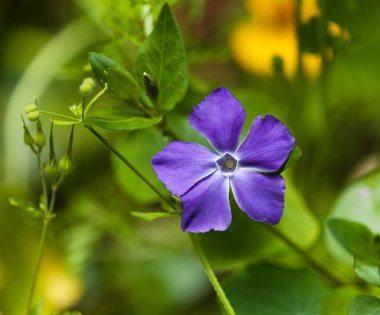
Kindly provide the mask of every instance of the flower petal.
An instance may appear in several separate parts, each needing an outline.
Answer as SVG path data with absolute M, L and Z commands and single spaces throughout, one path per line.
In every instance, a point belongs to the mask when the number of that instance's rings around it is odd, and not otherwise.
M 212 229 L 214 230 L 223 231 L 227 229 L 231 222 L 231 212 L 229 202 L 229 181 L 228 177 L 223 176 L 218 172 L 216 172 L 211 175 L 203 179 L 194 186 L 185 194 L 181 196 L 182 204 L 182 219 L 181 226 L 184 231 L 197 233 L 206 232 Z
M 284 178 L 282 176 L 275 174 L 264 174 L 245 169 L 239 169 L 231 179 L 232 190 L 236 201 L 238 205 L 249 217 L 255 221 L 268 223 L 271 224 L 277 224 L 279 221 L 283 213 L 284 204 L 285 182 Z
M 221 87 L 211 93 L 202 100 L 192 111 L 189 118 L 189 122 L 191 126 L 203 135 L 218 152 L 223 153 L 227 152 L 232 153 L 236 150 L 245 119 L 245 113 L 243 107 L 225 87 Z
M 152 158 L 151 163 L 160 181 L 164 183 L 168 190 L 170 190 L 173 195 L 179 196 L 185 193 L 197 182 L 214 172 L 217 168 L 215 161 L 219 156 L 208 149 L 198 144 L 179 141 L 175 141 L 170 143 L 161 151 Z
M 239 160 L 239 165 L 242 167 L 252 167 L 263 171 L 274 172 L 278 170 L 284 163 L 290 154 L 295 143 L 295 140 L 286 126 L 279 120 L 273 116 L 269 115 L 263 117 L 259 116 L 255 118 L 246 137 L 238 149 L 236 155 Z

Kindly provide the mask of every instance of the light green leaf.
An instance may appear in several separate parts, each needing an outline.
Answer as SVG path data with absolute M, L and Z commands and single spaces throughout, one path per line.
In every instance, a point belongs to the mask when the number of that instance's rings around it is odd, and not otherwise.
M 147 93 L 158 108 L 164 110 L 172 110 L 183 97 L 186 91 L 188 82 L 188 73 L 185 48 L 180 30 L 170 6 L 166 3 L 162 8 L 154 29 L 140 49 L 136 60 L 135 69 L 138 80 L 144 84 Z M 150 84 L 155 84 L 158 89 L 158 94 L 156 97 L 150 93 Z M 144 81 L 144 73 L 149 76 L 151 82 Z
M 130 110 L 120 107 L 116 107 L 114 108 L 107 108 L 101 109 L 97 111 L 91 116 L 87 116 L 83 121 L 84 126 L 89 127 L 93 126 L 98 127 L 105 129 L 117 131 L 130 131 L 139 129 L 143 129 L 157 124 L 162 120 L 162 116 L 152 117 L 151 118 L 139 116 L 130 116 Z
M 54 119 L 53 122 L 56 125 L 68 126 L 81 123 L 80 121 L 67 121 Z
M 379 264 L 369 264 L 362 261 L 356 258 L 354 262 L 354 269 L 356 273 L 360 278 L 368 283 L 378 287 L 380 287 L 380 275 Z
M 258 265 L 247 268 L 234 274 L 223 282 L 223 287 L 236 313 L 240 315 L 250 315 L 254 314 L 267 315 L 318 315 L 322 314 L 323 304 L 330 290 L 311 272 L 302 270 L 289 270 L 266 266 L 262 266 Z
M 373 296 L 363 295 L 359 295 L 353 299 L 352 303 L 351 303 L 348 315 L 380 315 L 380 300 L 377 298 Z
M 138 98 L 139 93 L 140 89 L 138 85 L 132 75 L 125 69 L 118 64 L 113 60 L 101 54 L 94 52 L 89 52 L 89 59 L 93 72 L 95 76 L 103 88 L 107 83 L 107 90 L 110 95 L 119 99 L 128 100 L 134 100 Z
M 178 215 L 178 213 L 160 212 L 131 212 L 131 213 L 133 216 L 145 221 L 151 222 L 158 218 L 160 218 L 176 216 Z
M 44 215 L 42 209 L 40 209 L 34 206 L 34 205 L 32 202 L 23 200 L 18 198 L 12 197 L 9 198 L 9 203 L 13 206 L 23 210 L 27 212 L 33 216 L 34 217 L 38 218 L 42 218 Z
M 379 257 L 375 247 L 375 237 L 371 232 L 365 225 L 355 222 L 342 219 L 338 219 L 334 218 L 329 220 L 327 224 L 333 234 L 345 249 L 349 252 L 354 256 L 366 262 L 373 263 L 380 263 Z
M 345 189 L 338 198 L 336 203 L 331 213 L 330 218 L 343 218 L 347 220 L 358 222 L 363 224 L 370 229 L 373 234 L 380 234 L 380 171 L 376 171 L 352 184 Z M 348 267 L 352 267 L 353 259 L 352 255 L 346 251 L 340 243 L 336 239 L 328 229 L 327 231 L 327 245 L 330 252 L 333 256 L 341 262 L 345 263 Z

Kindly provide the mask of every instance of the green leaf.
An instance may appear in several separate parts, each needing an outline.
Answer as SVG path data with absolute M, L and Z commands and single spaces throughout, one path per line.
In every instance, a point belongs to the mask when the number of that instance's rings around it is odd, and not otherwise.
M 158 89 L 158 96 L 151 95 L 151 99 L 160 110 L 172 110 L 183 97 L 186 91 L 188 82 L 188 73 L 185 48 L 180 30 L 170 6 L 166 3 L 162 8 L 154 29 L 140 49 L 136 60 L 135 69 L 138 80 L 143 83 L 144 81 L 144 73 L 150 77 L 151 83 L 156 85 Z M 151 94 L 149 84 L 145 81 L 145 87 L 148 95 Z
M 137 83 L 131 74 L 113 60 L 101 54 L 94 52 L 89 52 L 89 60 L 94 74 L 97 79 L 103 88 L 107 84 L 108 88 L 107 90 L 110 95 L 119 99 L 126 100 L 134 100 L 138 98 L 139 93 L 140 89 Z
M 364 225 L 359 223 L 342 219 L 333 218 L 329 220 L 327 224 L 333 234 L 338 240 L 345 249 L 353 255 L 361 260 L 371 263 L 380 263 L 377 251 L 375 247 L 375 238 L 371 231 Z
M 116 107 L 114 108 L 107 108 L 101 109 L 97 111 L 91 116 L 87 116 L 83 121 L 84 126 L 89 127 L 93 126 L 98 127 L 105 129 L 117 131 L 130 131 L 139 129 L 143 129 L 157 124 L 162 120 L 163 116 L 151 117 L 151 118 L 139 116 L 130 116 L 130 111 L 120 107 Z
M 380 234 L 380 209 L 379 205 L 380 197 L 380 171 L 376 171 L 352 184 L 343 191 L 339 197 L 331 213 L 330 218 L 342 218 L 364 224 L 366 226 L 371 230 L 373 234 Z M 353 262 L 352 255 L 346 251 L 340 243 L 336 239 L 328 229 L 327 232 L 327 245 L 330 253 L 338 260 L 351 268 Z
M 68 121 L 54 119 L 53 122 L 56 125 L 68 126 L 78 124 L 82 122 L 79 121 L 70 121 L 66 120 Z
M 131 212 L 131 213 L 133 216 L 145 221 L 151 222 L 158 218 L 160 218 L 176 216 L 178 215 L 178 213 L 160 212 Z
M 83 314 L 77 311 L 61 311 L 63 312 L 57 312 L 51 314 L 53 315 L 79 315 Z
M 380 300 L 377 298 L 373 296 L 363 295 L 359 295 L 353 299 L 352 303 L 351 303 L 348 315 L 380 315 Z
M 308 271 L 298 270 L 289 270 L 266 266 L 259 266 L 250 267 L 234 274 L 223 282 L 223 287 L 236 313 L 240 315 L 250 315 L 254 314 L 271 315 L 318 315 L 322 314 L 323 304 L 330 290 L 312 273 Z
M 356 258 L 354 262 L 354 269 L 356 273 L 360 278 L 366 282 L 375 286 L 380 287 L 380 274 L 379 265 L 377 264 L 369 264 L 362 261 Z
M 295 147 L 292 151 L 288 158 L 285 162 L 283 166 L 276 172 L 280 174 L 288 168 L 301 157 L 302 153 L 301 149 L 299 147 Z
M 43 210 L 36 207 L 34 205 L 32 202 L 26 201 L 18 198 L 12 197 L 9 198 L 9 203 L 13 206 L 23 210 L 27 212 L 33 216 L 33 217 L 40 218 L 44 217 L 44 215 Z

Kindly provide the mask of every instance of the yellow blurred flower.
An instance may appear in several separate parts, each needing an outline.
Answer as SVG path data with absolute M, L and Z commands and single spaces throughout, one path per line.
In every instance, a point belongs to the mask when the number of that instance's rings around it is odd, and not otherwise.
M 63 262 L 52 253 L 46 253 L 41 269 L 41 275 L 39 279 L 39 290 L 44 302 L 44 307 L 46 314 L 56 311 L 61 311 L 72 307 L 81 298 L 83 291 L 83 283 L 79 278 L 73 275 Z
M 298 66 L 298 45 L 296 7 L 296 0 L 246 0 L 246 6 L 248 11 L 252 17 L 249 21 L 240 23 L 233 31 L 231 37 L 231 47 L 234 58 L 241 66 L 254 73 L 264 76 L 268 76 L 274 74 L 273 63 L 273 57 L 278 56 L 282 58 L 284 67 L 284 73 L 288 78 L 292 78 L 296 73 Z M 322 65 L 322 59 L 320 55 L 307 53 L 301 56 L 302 64 L 305 75 L 311 79 L 318 78 Z M 302 23 L 307 23 L 311 18 L 320 16 L 320 11 L 317 4 L 317 0 L 303 0 L 301 4 L 300 13 L 300 19 Z

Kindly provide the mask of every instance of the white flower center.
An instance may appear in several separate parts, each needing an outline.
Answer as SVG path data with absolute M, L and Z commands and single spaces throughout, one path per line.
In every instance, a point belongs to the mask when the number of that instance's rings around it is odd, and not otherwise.
M 225 176 L 232 176 L 235 172 L 237 168 L 238 164 L 238 162 L 235 157 L 228 153 L 226 153 L 220 158 L 216 161 L 216 163 L 220 172 Z

